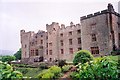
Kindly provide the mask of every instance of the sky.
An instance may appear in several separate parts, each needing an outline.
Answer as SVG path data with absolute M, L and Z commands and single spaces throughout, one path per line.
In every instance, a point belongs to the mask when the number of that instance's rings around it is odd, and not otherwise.
M 20 38 L 20 30 L 25 29 L 25 31 L 33 31 L 37 32 L 39 30 L 46 30 L 46 24 L 50 24 L 53 22 L 57 22 L 60 24 L 64 24 L 67 26 L 69 25 L 71 21 L 75 24 L 80 23 L 80 17 L 86 15 L 97 12 L 102 10 L 107 9 L 107 5 L 108 3 L 112 3 L 116 12 L 118 11 L 118 1 L 120 0 L 0 0 L 0 49 L 5 50 L 17 51 L 21 47 Z

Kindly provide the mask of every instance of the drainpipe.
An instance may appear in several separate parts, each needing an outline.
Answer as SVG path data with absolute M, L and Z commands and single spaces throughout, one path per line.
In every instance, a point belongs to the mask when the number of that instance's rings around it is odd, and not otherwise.
M 115 39 L 113 27 L 114 27 L 112 24 L 112 13 L 114 13 L 114 9 L 112 5 L 112 4 L 109 3 L 108 6 L 109 17 L 110 25 L 110 29 L 112 40 L 112 50 L 115 51 L 116 49 L 115 43 Z

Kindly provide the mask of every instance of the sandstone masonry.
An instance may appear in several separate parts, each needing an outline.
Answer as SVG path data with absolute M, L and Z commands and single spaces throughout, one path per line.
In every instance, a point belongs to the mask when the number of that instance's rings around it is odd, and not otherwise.
M 22 60 L 24 62 L 32 63 L 35 62 L 46 61 L 51 62 L 57 60 L 64 60 L 71 61 L 73 58 L 75 54 L 74 53 L 82 49 L 91 51 L 91 53 L 95 56 L 105 55 L 109 55 L 113 50 L 119 50 L 120 48 L 120 14 L 114 11 L 113 6 L 110 4 L 108 4 L 108 9 L 104 10 L 100 12 L 95 12 L 97 13 L 87 15 L 80 18 L 81 24 L 74 24 L 72 21 L 69 26 L 65 26 L 64 24 L 58 25 L 60 24 L 56 22 L 52 22 L 52 24 L 48 25 L 47 23 L 46 26 L 47 32 L 40 30 L 36 33 L 32 32 L 33 31 L 25 32 L 25 30 L 21 30 L 21 34 Z

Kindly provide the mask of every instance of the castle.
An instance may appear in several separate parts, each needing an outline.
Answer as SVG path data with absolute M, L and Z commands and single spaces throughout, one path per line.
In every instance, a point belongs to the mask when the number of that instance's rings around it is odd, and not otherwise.
M 21 39 L 22 57 L 22 61 L 25 62 L 35 62 L 46 61 L 51 62 L 57 60 L 64 60 L 71 61 L 73 58 L 75 54 L 74 53 L 82 49 L 84 50 L 88 50 L 95 56 L 105 55 L 109 55 L 111 52 L 112 51 L 120 49 L 120 14 L 114 11 L 113 5 L 109 4 L 107 9 L 100 12 L 95 12 L 97 13 L 86 15 L 88 16 L 83 16 L 80 18 L 81 24 L 74 24 L 72 21 L 69 26 L 65 26 L 64 24 L 58 25 L 60 24 L 56 22 L 52 22 L 50 25 L 46 24 L 46 28 L 47 32 L 40 30 L 36 33 L 32 32 L 33 31 L 25 32 L 25 30 L 21 30 L 20 35 L 21 33 Z

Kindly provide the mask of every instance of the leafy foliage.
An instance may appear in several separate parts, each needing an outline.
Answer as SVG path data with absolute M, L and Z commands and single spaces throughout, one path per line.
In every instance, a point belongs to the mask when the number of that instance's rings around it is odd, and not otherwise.
M 15 56 L 11 56 L 7 55 L 8 56 L 2 56 L 2 60 L 1 58 L 2 62 L 10 62 L 14 60 L 15 60 Z
M 18 79 L 18 80 L 22 78 L 23 77 L 22 73 L 21 73 L 18 71 L 14 71 L 12 66 L 10 65 L 5 62 L 5 63 L 0 61 L 0 80 L 7 80 L 8 78 L 11 79 Z
M 77 52 L 74 58 L 73 62 L 76 66 L 78 63 L 82 63 L 82 64 L 87 62 L 93 60 L 93 57 L 89 51 L 85 50 L 81 50 Z
M 61 72 L 61 68 L 57 66 L 53 66 L 49 68 L 50 71 L 55 74 L 59 74 Z
M 48 70 L 44 70 L 38 74 L 37 77 L 37 78 L 42 79 L 42 76 L 48 72 Z
M 16 60 L 20 60 L 21 58 L 21 49 L 20 47 L 19 51 L 17 51 L 14 55 L 16 58 Z
M 42 63 L 39 65 L 39 69 L 48 69 L 48 67 L 47 63 Z
M 78 72 L 72 72 L 70 75 L 70 76 L 72 79 L 73 80 L 79 80 L 79 78 L 77 78 Z
M 65 72 L 66 72 L 73 66 L 69 65 L 65 65 L 62 67 L 62 71 Z
M 102 57 L 104 58 L 99 58 L 93 61 L 87 62 L 83 64 L 79 64 L 78 67 L 79 65 L 78 72 L 79 73 L 74 74 L 75 79 L 84 79 L 85 78 L 93 79 L 97 80 L 95 79 L 104 80 L 108 80 L 109 78 L 109 80 L 113 79 L 118 78 L 118 77 L 117 62 L 113 60 L 111 60 L 111 59 L 107 57 Z
M 29 70 L 29 68 L 17 68 L 17 70 L 24 74 L 26 74 Z
M 54 73 L 53 73 L 49 71 L 43 75 L 42 78 L 45 79 L 50 79 L 54 77 Z
M 66 65 L 66 63 L 67 65 L 66 60 L 59 60 L 58 62 L 58 66 L 62 68 L 62 66 Z
M 54 78 L 54 79 L 59 77 L 61 72 L 61 68 L 57 66 L 51 66 L 53 67 L 48 68 L 50 69 L 44 70 L 39 74 L 38 75 L 37 77 L 40 79 L 45 78 Z

